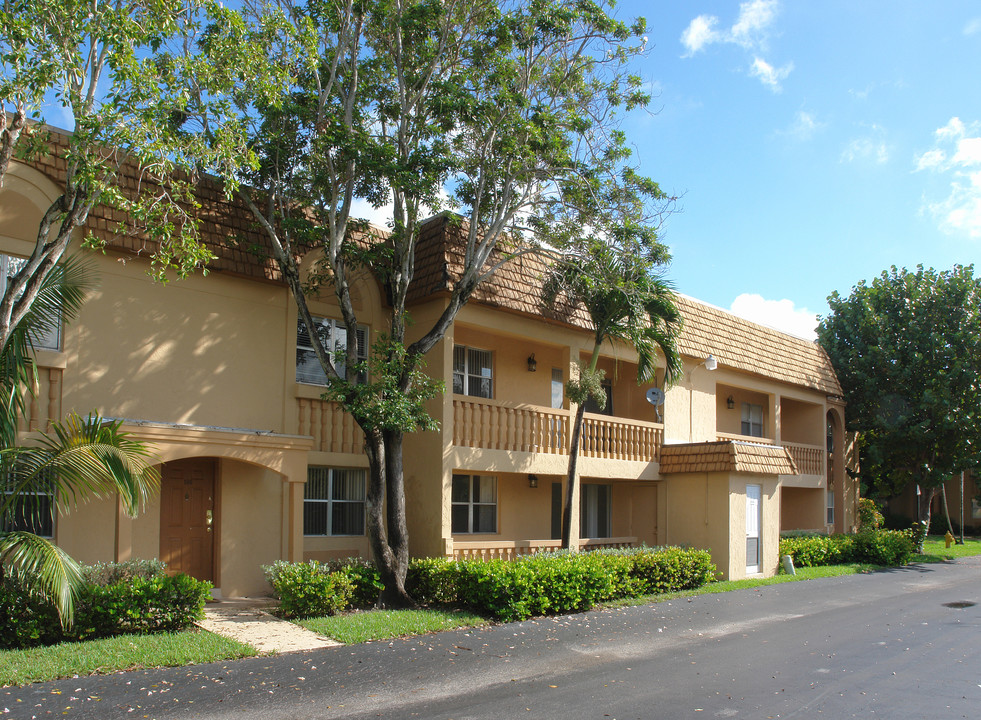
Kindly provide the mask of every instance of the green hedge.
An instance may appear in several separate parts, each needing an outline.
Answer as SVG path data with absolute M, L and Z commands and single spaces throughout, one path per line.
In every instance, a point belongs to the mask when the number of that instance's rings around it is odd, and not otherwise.
M 559 552 L 541 553 L 511 561 L 453 561 L 443 558 L 424 558 L 411 560 L 406 579 L 407 593 L 421 605 L 464 606 L 486 616 L 507 621 L 542 615 L 581 611 L 615 598 L 652 594 L 698 587 L 714 578 L 715 568 L 707 551 L 672 548 L 638 548 L 573 554 Z M 381 585 L 377 572 L 361 558 L 325 562 L 289 563 L 281 560 L 264 569 L 281 603 L 280 612 L 285 618 L 329 615 L 347 607 L 368 607 L 376 601 Z
M 296 563 L 279 560 L 268 566 L 262 567 L 274 591 L 274 596 L 280 600 L 278 614 L 285 618 L 300 618 L 333 615 L 349 606 L 356 590 L 353 582 L 344 570 L 332 571 L 328 565 L 315 561 Z
M 86 640 L 136 632 L 143 633 L 183 630 L 201 616 L 205 602 L 210 595 L 211 585 L 182 574 L 171 576 L 165 575 L 163 563 L 156 561 L 132 561 L 127 563 L 111 563 L 83 568 L 84 584 L 76 596 L 73 622 L 70 628 L 63 628 L 53 605 L 44 597 L 30 589 L 30 584 L 16 574 L 7 574 L 0 583 L 0 648 L 23 648 L 60 642 Z
M 675 548 L 639 549 L 572 554 L 542 553 L 511 561 L 464 561 L 456 563 L 458 602 L 482 614 L 504 621 L 525 619 L 532 616 L 583 611 L 599 603 L 618 598 L 674 591 L 699 587 L 714 578 L 715 568 L 707 551 Z
M 797 567 L 805 567 L 853 563 L 866 563 L 885 566 L 895 566 L 904 565 L 909 562 L 915 548 L 911 531 L 868 529 L 853 535 L 810 536 L 804 537 L 783 537 L 780 542 L 780 556 L 790 555 Z

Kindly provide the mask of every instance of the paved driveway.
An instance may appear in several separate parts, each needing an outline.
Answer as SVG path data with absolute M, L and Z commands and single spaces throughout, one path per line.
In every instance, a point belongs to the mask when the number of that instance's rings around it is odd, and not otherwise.
M 483 629 L 186 668 L 143 671 L 0 690 L 0 717 L 135 718 L 560 718 L 838 718 L 976 718 L 981 712 L 981 604 L 981 572 L 981 558 L 968 558 L 952 564 L 915 566 L 867 575 L 793 583 L 639 607 L 536 620 Z

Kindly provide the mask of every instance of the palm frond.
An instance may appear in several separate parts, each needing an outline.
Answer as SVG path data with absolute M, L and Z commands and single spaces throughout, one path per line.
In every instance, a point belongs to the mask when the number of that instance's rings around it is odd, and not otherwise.
M 76 588 L 83 582 L 79 564 L 60 548 L 49 541 L 32 533 L 18 531 L 0 534 L 0 567 L 15 572 L 29 590 L 39 593 L 52 600 L 65 627 L 71 626 Z

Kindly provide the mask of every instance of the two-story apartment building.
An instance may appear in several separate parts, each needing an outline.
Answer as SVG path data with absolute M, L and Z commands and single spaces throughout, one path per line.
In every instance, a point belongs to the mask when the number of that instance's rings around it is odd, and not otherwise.
M 50 530 L 56 542 L 83 562 L 154 556 L 214 584 L 224 596 L 256 595 L 268 590 L 260 567 L 277 559 L 304 560 L 369 554 L 365 530 L 365 458 L 359 431 L 350 417 L 322 398 L 322 372 L 310 356 L 306 331 L 298 326 L 296 308 L 272 261 L 228 240 L 262 241 L 245 210 L 203 190 L 204 237 L 217 257 L 209 273 L 162 285 L 148 278 L 144 240 L 112 237 L 106 254 L 90 254 L 101 282 L 76 321 L 36 354 L 42 383 L 24 431 L 43 431 L 48 421 L 73 410 L 124 419 L 126 430 L 154 445 L 162 467 L 162 493 L 133 521 L 111 500 L 90 502 L 56 518 Z M 845 454 L 840 386 L 819 347 L 682 296 L 684 375 L 655 407 L 636 383 L 636 356 L 629 347 L 605 347 L 601 365 L 607 372 L 608 405 L 602 413 L 587 413 L 581 453 L 578 528 L 583 547 L 672 544 L 707 547 L 727 578 L 776 572 L 778 533 L 784 529 L 848 530 L 853 524 L 857 490 L 844 471 Z M 573 408 L 563 388 L 591 343 L 581 312 L 545 312 L 537 299 L 543 265 L 528 257 L 506 267 L 481 288 L 428 359 L 427 371 L 444 381 L 448 392 L 429 405 L 441 428 L 407 438 L 405 452 L 410 551 L 415 556 L 506 557 L 557 545 Z M 43 211 L 58 194 L 63 162 L 54 155 L 33 166 L 15 165 L 0 193 L 0 253 L 13 258 L 28 255 Z M 411 311 L 417 329 L 441 312 L 458 261 L 454 232 L 443 218 L 434 218 L 422 238 Z M 355 289 L 365 348 L 384 330 L 384 300 L 371 277 L 362 277 Z M 311 308 L 335 339 L 343 332 L 331 297 L 313 300 Z M 90 229 L 109 237 L 114 216 L 99 208 L 90 219 Z

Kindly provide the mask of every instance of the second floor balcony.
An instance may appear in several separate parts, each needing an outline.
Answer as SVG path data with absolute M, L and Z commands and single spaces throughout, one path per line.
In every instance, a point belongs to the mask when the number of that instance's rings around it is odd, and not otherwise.
M 453 402 L 453 445 L 461 447 L 502 451 L 568 455 L 570 448 L 574 413 L 566 409 L 554 409 L 530 404 L 510 403 L 488 399 L 456 397 Z M 585 413 L 579 453 L 582 457 L 645 462 L 657 462 L 663 439 L 663 425 L 639 420 Z

